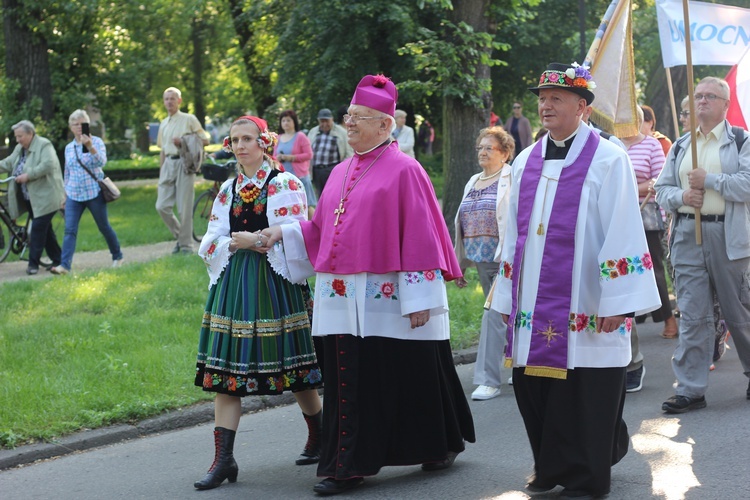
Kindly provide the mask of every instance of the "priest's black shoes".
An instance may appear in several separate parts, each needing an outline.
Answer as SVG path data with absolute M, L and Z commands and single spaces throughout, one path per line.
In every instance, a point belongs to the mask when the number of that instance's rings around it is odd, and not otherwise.
M 313 490 L 320 495 L 332 495 L 341 493 L 355 488 L 363 484 L 364 480 L 361 476 L 343 480 L 337 480 L 333 478 L 326 478 L 314 486 Z
M 446 469 L 452 466 L 456 459 L 459 453 L 449 451 L 447 456 L 444 460 L 437 462 L 430 462 L 421 464 L 422 470 L 427 471 L 436 471 Z

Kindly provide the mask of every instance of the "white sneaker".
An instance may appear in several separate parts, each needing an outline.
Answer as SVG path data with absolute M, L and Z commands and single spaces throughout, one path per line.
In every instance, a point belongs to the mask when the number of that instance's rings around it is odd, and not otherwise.
M 113 260 L 112 267 L 112 268 L 116 268 L 121 267 L 123 260 L 122 258 L 121 258 L 117 260 Z
M 510 385 L 513 385 L 513 377 L 511 377 L 513 376 L 509 377 L 507 382 L 509 386 Z
M 471 398 L 473 400 L 488 400 L 500 396 L 501 392 L 500 388 L 491 387 L 489 386 L 481 385 L 472 393 Z
M 70 271 L 61 265 L 57 265 L 59 266 L 52 267 L 50 270 L 51 273 L 55 275 L 65 275 L 69 273 L 69 272 Z

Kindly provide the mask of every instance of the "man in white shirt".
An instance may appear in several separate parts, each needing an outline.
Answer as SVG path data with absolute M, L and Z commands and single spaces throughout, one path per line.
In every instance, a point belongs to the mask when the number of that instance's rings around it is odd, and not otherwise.
M 192 253 L 193 233 L 192 211 L 194 198 L 195 173 L 186 171 L 180 156 L 180 149 L 183 135 L 196 133 L 201 138 L 204 146 L 209 143 L 209 136 L 194 115 L 181 112 L 179 108 L 182 102 L 181 91 L 174 87 L 168 87 L 163 94 L 163 101 L 169 116 L 160 123 L 157 144 L 161 149 L 160 158 L 160 171 L 157 195 L 156 210 L 177 241 L 172 253 Z M 172 210 L 176 203 L 179 220 Z

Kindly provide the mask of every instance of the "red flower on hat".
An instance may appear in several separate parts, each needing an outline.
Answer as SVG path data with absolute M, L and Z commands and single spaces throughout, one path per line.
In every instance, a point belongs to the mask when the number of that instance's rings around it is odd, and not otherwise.
M 373 80 L 372 85 L 376 87 L 381 88 L 385 87 L 386 83 L 388 82 L 388 78 L 386 77 L 382 74 L 375 75 Z

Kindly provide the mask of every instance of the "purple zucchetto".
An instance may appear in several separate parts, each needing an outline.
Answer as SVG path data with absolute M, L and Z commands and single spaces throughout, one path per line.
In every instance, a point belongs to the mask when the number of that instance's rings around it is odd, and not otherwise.
M 398 94 L 395 84 L 388 78 L 381 74 L 377 75 L 368 75 L 362 78 L 355 91 L 351 101 L 351 105 L 359 105 L 371 108 L 393 117 L 395 112 Z

